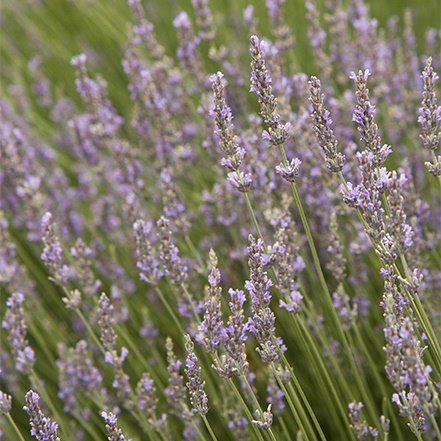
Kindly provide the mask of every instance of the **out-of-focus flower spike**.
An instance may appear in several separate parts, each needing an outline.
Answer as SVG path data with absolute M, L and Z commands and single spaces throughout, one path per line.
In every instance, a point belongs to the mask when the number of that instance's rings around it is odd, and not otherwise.
M 15 361 L 15 367 L 19 372 L 28 373 L 31 371 L 35 363 L 35 355 L 33 350 L 29 345 L 27 338 L 27 330 L 24 313 L 22 305 L 24 301 L 24 295 L 20 292 L 15 292 L 10 296 L 6 302 L 6 310 L 4 318 L 2 322 L 2 327 L 8 332 L 8 339 Z
M 338 142 L 332 129 L 332 120 L 330 116 L 330 112 L 324 107 L 324 94 L 322 94 L 320 80 L 313 75 L 308 83 L 309 85 L 310 95 L 309 100 L 311 104 L 311 117 L 315 134 L 324 153 L 327 167 L 332 172 L 337 173 L 341 171 L 345 163 L 345 157 L 342 153 L 338 151 Z
M 197 25 L 199 29 L 199 35 L 202 40 L 213 41 L 216 32 L 214 24 L 214 19 L 211 11 L 208 5 L 208 0 L 192 0 L 192 4 L 194 9 L 196 20 Z

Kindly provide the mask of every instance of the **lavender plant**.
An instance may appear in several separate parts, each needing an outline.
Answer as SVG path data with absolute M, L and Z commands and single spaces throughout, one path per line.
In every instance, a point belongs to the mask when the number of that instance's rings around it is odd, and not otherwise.
M 386 16 L 374 19 L 366 2 L 278 0 L 246 3 L 193 0 L 184 11 L 180 2 L 112 1 L 51 2 L 7 2 L 4 6 L 0 111 L 0 297 L 1 301 L 0 398 L 0 440 L 137 440 L 376 441 L 441 440 L 441 256 L 439 71 L 441 63 L 440 5 L 414 5 L 410 11 L 380 2 Z M 427 23 L 420 21 L 427 8 Z

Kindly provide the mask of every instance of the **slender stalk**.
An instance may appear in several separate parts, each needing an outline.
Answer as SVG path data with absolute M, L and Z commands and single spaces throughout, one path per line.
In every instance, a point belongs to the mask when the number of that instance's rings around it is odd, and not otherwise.
M 307 433 L 305 429 L 304 425 L 294 404 L 292 400 L 291 395 L 286 388 L 285 384 L 282 381 L 276 371 L 274 367 L 273 366 L 273 371 L 275 375 L 277 381 L 284 393 L 290 409 L 299 428 L 302 432 L 306 434 Z M 305 441 L 309 441 L 310 440 L 309 435 L 305 435 L 306 438 Z M 314 438 L 315 439 L 316 439 L 315 434 L 313 431 L 311 433 L 313 434 Z
M 436 163 L 436 158 L 435 151 L 431 149 L 431 157 L 434 164 Z M 437 178 L 439 186 L 439 189 L 441 193 L 441 176 L 439 175 L 438 174 Z
M 210 436 L 213 441 L 217 441 L 216 435 L 214 433 L 205 415 L 201 415 L 201 417 L 205 425 L 208 432 L 209 432 Z
M 94 342 L 103 354 L 105 353 L 105 350 L 95 333 L 79 308 L 76 308 L 75 311 L 82 322 L 83 323 Z
M 257 410 L 262 414 L 262 409 L 252 389 L 250 384 L 249 383 L 245 373 L 242 373 L 241 378 L 244 383 L 245 384 L 249 394 Z M 270 426 L 267 430 L 267 431 L 271 439 L 271 440 L 276 441 L 276 439 L 272 431 L 271 427 Z
M 164 306 L 172 319 L 177 328 L 183 336 L 186 333 L 175 313 L 171 307 L 162 291 L 159 287 L 155 287 L 155 290 Z
M 10 414 L 11 413 L 7 413 L 6 416 L 10 424 L 14 430 L 18 438 L 16 438 L 20 441 L 26 441 L 19 429 L 14 420 Z
M 236 396 L 241 403 L 247 416 L 250 423 L 253 419 L 253 417 L 251 413 L 248 408 L 248 406 L 234 383 L 234 381 L 230 378 L 228 381 L 234 392 Z M 255 425 L 251 423 L 251 427 L 252 427 L 254 432 L 259 440 L 260 441 L 264 441 L 263 437 L 260 431 Z
M 244 192 L 244 195 L 249 213 L 256 230 L 257 234 L 264 244 L 266 242 L 265 241 L 261 230 L 259 225 L 253 208 L 249 197 L 248 192 Z

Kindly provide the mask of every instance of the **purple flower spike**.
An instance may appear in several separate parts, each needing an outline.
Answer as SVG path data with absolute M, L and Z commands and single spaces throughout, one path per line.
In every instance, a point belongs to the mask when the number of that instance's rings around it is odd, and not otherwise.
M 41 441 L 61 441 L 57 434 L 58 424 L 50 418 L 46 417 L 39 406 L 40 396 L 31 390 L 26 393 L 25 397 L 26 405 L 22 408 L 28 413 L 31 427 L 30 435 Z
M 277 100 L 272 91 L 272 81 L 267 69 L 264 56 L 264 42 L 260 40 L 257 36 L 253 35 L 250 39 L 250 54 L 252 58 L 251 65 L 251 76 L 250 80 L 251 84 L 250 91 L 254 93 L 258 98 L 261 110 L 261 114 L 268 128 L 263 137 L 270 142 L 270 145 L 275 146 L 283 145 L 287 139 L 290 127 L 289 123 L 283 125 L 280 121 L 280 116 L 277 111 Z
M 221 165 L 230 170 L 228 174 L 228 181 L 237 189 L 242 192 L 248 192 L 252 183 L 252 179 L 251 175 L 243 170 L 242 164 L 245 154 L 245 150 L 238 145 L 237 137 L 234 133 L 233 116 L 230 107 L 226 104 L 225 95 L 225 84 L 223 79 L 223 75 L 220 71 L 210 77 L 214 98 L 214 106 L 212 112 L 215 121 L 216 129 L 215 133 L 218 137 L 219 143 L 225 155 L 221 160 Z
M 263 251 L 263 243 L 260 238 L 256 241 L 254 237 L 250 234 L 248 250 L 250 273 L 250 280 L 245 281 L 245 287 L 250 294 L 252 305 L 253 316 L 248 319 L 247 328 L 256 338 L 261 347 L 257 349 L 264 363 L 276 362 L 280 360 L 280 352 L 275 342 L 279 343 L 280 350 L 284 350 L 284 346 L 281 340 L 275 337 L 275 316 L 269 306 L 271 298 L 270 289 L 273 284 L 264 268 L 268 260 Z
M 15 360 L 15 367 L 20 372 L 27 373 L 31 371 L 35 363 L 35 357 L 33 349 L 29 345 L 26 335 L 27 335 L 27 329 L 22 305 L 24 301 L 24 295 L 19 292 L 15 292 L 10 296 L 6 302 L 7 309 L 2 323 L 2 327 L 7 330 L 9 343 Z
M 117 424 L 117 419 L 116 415 L 111 412 L 102 411 L 100 415 L 104 420 L 106 424 L 107 436 L 108 441 L 131 441 L 130 439 L 126 439 L 122 431 Z
M 190 395 L 190 399 L 192 406 L 194 412 L 204 415 L 208 412 L 208 405 L 207 407 L 208 400 L 207 395 L 204 389 L 205 383 L 201 378 L 201 368 L 198 360 L 194 352 L 194 346 L 190 336 L 186 335 L 185 338 L 185 346 L 187 353 L 185 372 L 188 380 L 187 385 Z
M 309 82 L 310 95 L 309 100 L 311 103 L 311 113 L 310 113 L 313 124 L 314 131 L 321 147 L 325 155 L 326 164 L 329 170 L 336 173 L 341 171 L 345 162 L 345 156 L 337 150 L 338 142 L 332 129 L 332 120 L 329 112 L 324 106 L 324 96 L 321 92 L 321 81 L 314 76 L 312 76 Z

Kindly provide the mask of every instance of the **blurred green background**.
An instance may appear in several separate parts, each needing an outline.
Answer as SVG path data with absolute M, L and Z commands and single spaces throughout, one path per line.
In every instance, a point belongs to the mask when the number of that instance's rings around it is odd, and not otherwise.
M 29 77 L 27 70 L 27 62 L 38 53 L 43 58 L 42 68 L 55 90 L 78 100 L 74 87 L 74 70 L 69 64 L 71 57 L 82 51 L 94 54 L 92 70 L 99 72 L 108 82 L 111 97 L 119 111 L 123 114 L 129 104 L 125 75 L 121 65 L 121 56 L 127 40 L 127 33 L 132 17 L 126 0 L 2 0 L 1 5 L 1 67 L 0 74 L 2 95 L 7 94 L 8 86 L 13 83 L 28 87 Z M 441 0 L 368 0 L 371 16 L 378 18 L 380 26 L 385 26 L 389 17 L 395 14 L 402 19 L 405 8 L 409 8 L 413 13 L 417 44 L 421 49 L 426 29 L 441 26 Z M 174 53 L 177 42 L 172 20 L 181 9 L 193 16 L 191 0 L 145 0 L 144 4 L 149 20 L 155 24 L 156 32 L 161 43 L 169 49 L 169 54 Z M 228 44 L 230 26 L 234 26 L 246 5 L 253 4 L 259 21 L 259 30 L 262 35 L 269 35 L 269 24 L 266 17 L 264 0 L 211 0 L 209 4 L 215 13 L 218 27 L 218 42 Z M 293 28 L 296 35 L 296 58 L 301 61 L 301 67 L 307 72 L 311 65 L 308 41 L 306 35 L 308 22 L 305 18 L 304 0 L 287 0 L 283 7 L 287 23 Z M 325 0 L 317 0 L 318 6 L 323 9 Z

